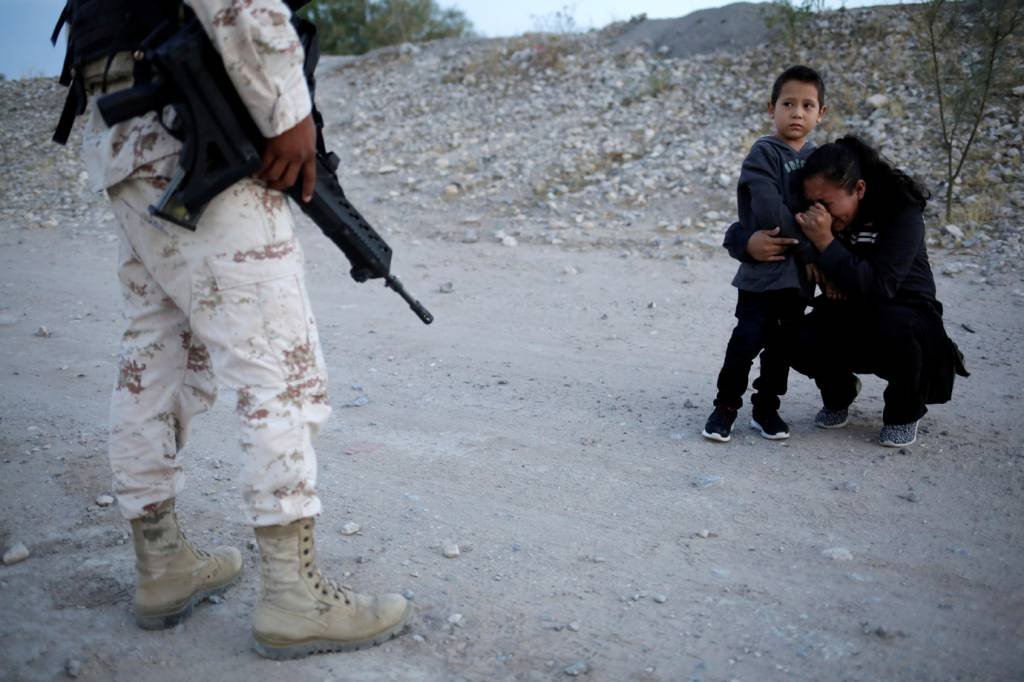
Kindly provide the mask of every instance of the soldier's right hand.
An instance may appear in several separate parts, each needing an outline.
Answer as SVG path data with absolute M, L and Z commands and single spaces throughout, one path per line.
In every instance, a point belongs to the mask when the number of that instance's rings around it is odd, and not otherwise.
M 747 251 L 750 256 L 758 261 L 770 262 L 784 260 L 787 249 L 791 246 L 799 243 L 797 239 L 781 237 L 777 237 L 780 228 L 776 227 L 770 230 L 759 230 L 753 233 L 747 242 Z
M 315 188 L 316 172 L 316 128 L 311 114 L 293 127 L 275 137 L 268 139 L 262 155 L 262 166 L 257 176 L 272 189 L 286 191 L 295 185 L 301 172 L 302 178 L 302 199 L 307 202 L 311 199 Z

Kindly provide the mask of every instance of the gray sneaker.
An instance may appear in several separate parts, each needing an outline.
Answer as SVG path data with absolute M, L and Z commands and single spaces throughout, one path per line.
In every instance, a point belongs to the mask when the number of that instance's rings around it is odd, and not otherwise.
M 814 423 L 818 428 L 829 429 L 841 428 L 847 424 L 849 413 L 848 408 L 844 408 L 837 410 L 831 410 L 824 407 L 815 416 Z M 862 383 L 859 377 L 855 377 L 855 393 L 854 400 L 859 394 L 862 387 Z
M 879 436 L 879 441 L 881 445 L 888 447 L 902 447 L 912 445 L 916 440 L 918 424 L 920 422 L 916 421 L 908 424 L 892 425 L 884 425 L 881 430 Z
M 823 408 L 819 410 L 814 419 L 814 423 L 816 427 L 826 429 L 834 429 L 844 427 L 848 422 L 848 409 L 844 408 L 840 410 L 831 410 Z

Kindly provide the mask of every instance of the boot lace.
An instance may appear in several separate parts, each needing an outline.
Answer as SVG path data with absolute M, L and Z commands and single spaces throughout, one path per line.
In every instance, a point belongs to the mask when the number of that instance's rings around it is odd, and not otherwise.
M 301 548 L 304 561 L 303 568 L 309 578 L 314 579 L 314 589 L 319 590 L 323 596 L 331 596 L 336 600 L 343 599 L 346 605 L 350 605 L 353 589 L 348 585 L 338 583 L 332 579 L 325 577 L 318 566 L 314 565 L 310 557 L 313 541 L 310 525 L 304 525 L 302 529 L 306 532 L 302 535 L 302 544 L 310 546 Z

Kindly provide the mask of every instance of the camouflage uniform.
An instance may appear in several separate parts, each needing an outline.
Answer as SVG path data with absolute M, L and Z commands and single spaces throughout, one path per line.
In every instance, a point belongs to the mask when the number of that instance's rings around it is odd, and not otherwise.
M 119 504 L 127 519 L 137 518 L 180 492 L 185 483 L 179 458 L 192 418 L 212 406 L 218 383 L 236 391 L 244 461 L 242 491 L 247 520 L 255 526 L 282 525 L 318 514 L 321 505 L 315 491 L 317 461 L 310 441 L 329 414 L 325 368 L 304 282 L 303 257 L 286 197 L 250 179 L 240 181 L 209 204 L 194 233 L 150 216 L 146 209 L 158 199 L 176 167 L 180 144 L 166 132 L 154 112 L 108 128 L 101 120 L 92 95 L 84 144 L 85 161 L 96 190 L 107 189 L 119 226 L 120 247 L 119 272 L 128 324 L 122 340 L 118 375 L 111 408 L 110 457 Z M 310 113 L 311 103 L 302 72 L 303 51 L 289 20 L 290 12 L 280 0 L 187 0 L 220 52 L 231 78 L 264 136 L 270 138 L 290 129 Z M 107 75 L 107 92 L 131 85 L 131 57 L 118 54 Z M 90 94 L 95 96 L 105 64 L 93 64 L 85 71 Z

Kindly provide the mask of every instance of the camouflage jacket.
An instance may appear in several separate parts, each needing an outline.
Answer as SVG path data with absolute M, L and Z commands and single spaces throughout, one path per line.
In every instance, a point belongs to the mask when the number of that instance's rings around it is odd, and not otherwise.
M 301 44 L 289 20 L 291 11 L 282 0 L 184 0 L 193 10 L 222 57 L 231 80 L 263 135 L 273 137 L 293 127 L 310 113 L 312 105 L 302 69 L 304 55 Z M 140 178 L 165 179 L 173 174 L 181 144 L 166 131 L 154 112 L 108 127 L 101 118 L 95 104 L 106 60 L 87 65 L 85 76 L 90 98 L 87 123 L 83 135 L 83 156 L 93 189 L 99 191 L 115 185 L 133 173 Z M 130 54 L 118 54 L 111 65 L 106 78 L 107 92 L 131 86 L 132 63 Z M 171 120 L 173 114 L 169 109 L 164 114 L 164 122 Z

